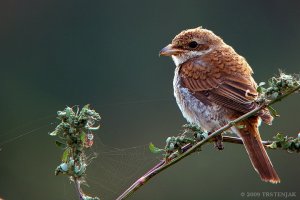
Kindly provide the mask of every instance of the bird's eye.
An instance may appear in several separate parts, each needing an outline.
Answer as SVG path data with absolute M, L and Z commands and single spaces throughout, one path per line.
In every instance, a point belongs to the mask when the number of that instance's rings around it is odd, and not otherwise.
M 196 48 L 198 45 L 199 44 L 195 41 L 190 42 L 188 45 L 190 48 Z

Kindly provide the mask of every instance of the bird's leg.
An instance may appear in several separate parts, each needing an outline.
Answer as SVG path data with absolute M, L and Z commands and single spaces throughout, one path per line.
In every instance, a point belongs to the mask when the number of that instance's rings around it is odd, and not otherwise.
M 215 147 L 219 150 L 223 150 L 223 148 L 224 150 L 223 139 L 222 135 L 219 135 L 215 137 L 216 139 L 215 143 Z
M 223 139 L 222 135 L 218 135 L 213 138 L 214 142 L 215 149 L 216 148 L 219 150 L 223 150 L 224 149 L 223 140 Z M 209 135 L 213 132 L 209 132 L 208 135 Z

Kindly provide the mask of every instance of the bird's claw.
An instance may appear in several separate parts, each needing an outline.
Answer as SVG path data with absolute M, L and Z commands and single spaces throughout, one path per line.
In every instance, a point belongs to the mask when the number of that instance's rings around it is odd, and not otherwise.
M 215 139 L 214 144 L 215 148 L 217 148 L 219 150 L 223 150 L 224 148 L 223 142 L 223 138 L 222 135 L 216 135 L 218 136 L 214 137 L 214 141 Z

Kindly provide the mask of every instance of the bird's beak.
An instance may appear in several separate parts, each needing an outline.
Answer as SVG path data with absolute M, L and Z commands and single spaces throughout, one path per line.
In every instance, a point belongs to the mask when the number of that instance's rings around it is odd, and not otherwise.
M 176 48 L 174 45 L 170 44 L 168 45 L 162 49 L 159 53 L 159 56 L 168 56 L 177 55 L 183 52 L 183 50 Z

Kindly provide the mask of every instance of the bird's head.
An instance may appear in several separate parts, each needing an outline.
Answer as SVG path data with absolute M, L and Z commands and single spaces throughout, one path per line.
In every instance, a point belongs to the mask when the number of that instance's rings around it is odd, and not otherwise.
M 183 63 L 192 58 L 198 57 L 205 54 L 209 52 L 213 49 L 223 44 L 223 40 L 218 36 L 217 36 L 211 31 L 200 27 L 197 28 L 185 30 L 178 34 L 172 41 L 172 43 L 163 48 L 159 53 L 159 55 L 164 56 L 172 56 L 174 61 L 177 66 Z

